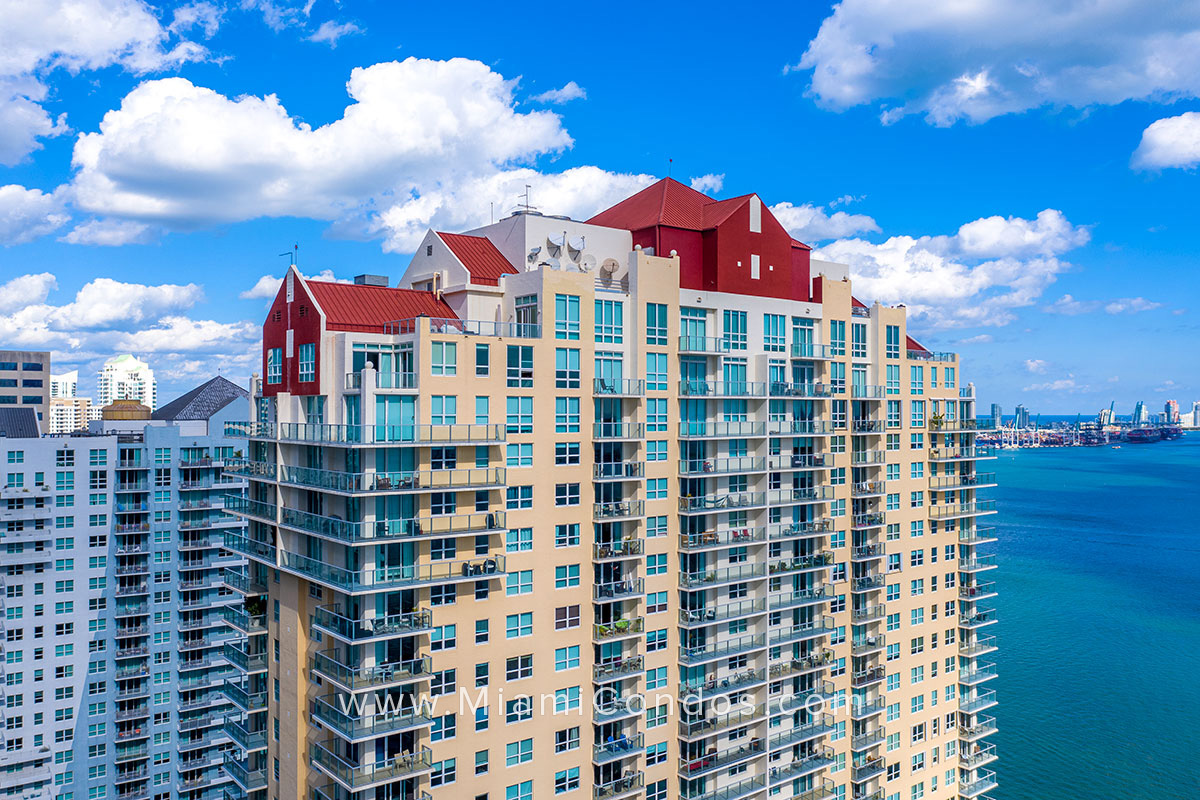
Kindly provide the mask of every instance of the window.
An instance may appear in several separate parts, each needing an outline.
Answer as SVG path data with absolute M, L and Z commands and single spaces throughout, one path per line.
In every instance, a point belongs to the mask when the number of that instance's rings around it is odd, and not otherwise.
M 510 767 L 529 762 L 533 760 L 533 739 L 530 738 L 506 744 L 506 758 L 505 763 L 506 767 Z
M 456 779 L 456 759 L 447 759 L 442 761 L 434 762 L 432 766 L 433 770 L 430 774 L 430 785 L 433 787 L 454 783 Z
M 646 567 L 648 576 L 666 574 L 667 570 L 667 554 L 654 554 L 646 556 Z
M 533 655 L 522 655 L 506 658 L 506 667 L 505 676 L 507 681 L 514 681 L 529 678 L 533 675 Z
M 647 479 L 647 499 L 651 500 L 656 499 L 665 499 L 668 495 L 668 479 L 665 478 Z
M 646 400 L 646 430 L 651 432 L 658 431 L 667 431 L 667 424 L 668 402 L 665 398 L 652 398 Z
M 519 697 L 505 702 L 505 718 L 507 724 L 513 724 L 531 719 L 532 717 L 532 703 L 529 697 Z
M 507 434 L 533 433 L 533 397 L 513 397 L 506 397 L 506 410 L 507 414 L 506 423 Z
M 746 350 L 748 342 L 747 333 L 747 315 L 745 311 L 726 310 L 723 312 L 724 330 L 723 347 L 728 350 Z
M 456 646 L 456 625 L 447 625 L 433 628 L 431 632 L 430 645 L 430 651 L 436 651 L 452 649 Z
M 910 390 L 913 395 L 919 395 L 923 394 L 924 386 L 924 366 L 914 365 L 910 367 Z
M 764 350 L 771 352 L 784 352 L 786 341 L 786 317 L 778 314 L 764 314 Z
M 576 433 L 580 431 L 580 399 L 576 397 L 555 397 L 555 433 Z
M 506 368 L 507 386 L 528 388 L 533 386 L 533 346 L 508 345 L 507 350 L 507 363 Z
M 563 565 L 555 567 L 555 588 L 558 589 L 576 587 L 580 585 L 580 568 L 578 564 L 571 565 Z
M 506 552 L 520 552 L 532 550 L 532 546 L 533 528 L 520 528 L 518 529 L 509 529 L 506 534 Z
M 580 301 L 578 296 L 555 294 L 555 339 L 577 340 L 580 338 Z
M 506 509 L 521 509 L 532 508 L 532 500 L 533 486 L 511 486 L 506 489 Z
M 891 325 L 887 325 L 885 334 L 886 338 L 886 349 L 885 354 L 887 359 L 900 358 L 900 330 L 899 326 Z
M 579 748 L 580 744 L 580 730 L 577 726 L 561 730 L 555 732 L 555 744 L 554 751 L 558 753 L 571 751 Z
M 868 353 L 867 340 L 867 326 L 862 323 L 853 323 L 851 327 L 852 342 L 851 345 L 851 358 L 863 359 L 867 358 Z
M 595 300 L 595 339 L 597 343 L 623 343 L 623 303 L 619 301 L 607 300 Z
M 555 650 L 555 671 L 563 671 L 580 667 L 580 647 L 575 645 L 564 648 L 559 648 Z
M 576 465 L 580 464 L 580 444 L 576 442 L 567 442 L 563 443 L 556 443 L 555 448 L 555 464 L 564 466 L 569 465 Z
M 555 382 L 556 388 L 580 389 L 580 350 L 576 348 L 555 348 L 556 362 Z
M 506 615 L 506 638 L 510 639 L 515 638 L 519 638 L 532 635 L 532 612 L 525 612 L 525 613 Z
M 508 444 L 506 447 L 506 466 L 511 468 L 516 467 L 529 467 L 533 466 L 533 445 L 530 443 L 522 444 Z
M 532 569 L 523 571 L 509 572 L 506 576 L 506 596 L 514 596 L 532 593 L 533 589 Z
M 580 545 L 580 527 L 578 523 L 570 523 L 568 524 L 557 524 L 555 527 L 555 547 L 567 547 Z
M 581 692 L 579 686 L 573 686 L 555 690 L 554 713 L 560 714 L 581 709 Z
M 580 771 L 578 767 L 573 767 L 563 771 L 556 772 L 555 777 L 555 794 L 561 794 L 579 789 L 580 783 Z
M 666 461 L 668 457 L 667 454 L 667 440 L 654 440 L 646 442 L 646 461 Z
M 646 326 L 646 345 L 667 345 L 667 304 L 647 303 Z
M 282 348 L 270 348 L 267 352 L 267 365 L 266 372 L 268 384 L 280 384 L 282 381 Z
M 431 374 L 435 376 L 453 376 L 457 374 L 457 344 L 452 342 L 435 342 L 431 342 Z
M 475 349 L 475 375 L 482 377 L 490 375 L 490 349 L 488 344 L 476 344 Z
M 450 395 L 432 395 L 431 400 L 431 423 L 435 425 L 452 425 L 457 423 L 457 409 L 456 396 Z
M 316 374 L 316 347 L 315 343 L 308 343 L 299 345 L 299 381 L 304 382 L 311 382 L 315 380 Z
M 845 355 L 845 346 L 846 338 L 845 321 L 837 320 L 830 320 L 830 351 L 832 355 L 838 356 Z
M 577 483 L 567 483 L 565 484 L 556 484 L 555 491 L 555 506 L 576 506 L 580 504 L 580 485 Z
M 570 606 L 556 608 L 555 613 L 555 626 L 556 630 L 564 630 L 579 627 L 580 623 L 580 605 L 572 605 Z

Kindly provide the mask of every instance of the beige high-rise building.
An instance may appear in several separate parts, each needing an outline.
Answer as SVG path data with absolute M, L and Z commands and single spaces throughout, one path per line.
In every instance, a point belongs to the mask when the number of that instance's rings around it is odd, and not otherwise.
M 49 403 L 49 423 L 48 432 L 52 435 L 68 434 L 77 431 L 86 430 L 90 421 L 101 419 L 101 408 L 92 405 L 91 399 L 86 397 L 64 396 L 62 397 L 51 397 Z
M 225 507 L 249 520 L 247 535 L 225 539 L 250 565 L 226 579 L 246 600 L 234 626 L 245 636 L 226 653 L 244 675 L 230 690 L 240 711 L 225 724 L 239 749 L 226 768 L 249 798 L 332 800 L 577 798 L 879 800 L 978 798 L 993 787 L 991 625 L 990 530 L 977 523 L 995 507 L 975 495 L 995 480 L 975 467 L 992 453 L 975 445 L 975 398 L 954 354 L 930 352 L 907 336 L 905 309 L 857 302 L 846 266 L 819 261 L 789 236 L 756 195 L 717 201 L 667 179 L 585 222 L 524 212 L 468 234 L 429 233 L 395 289 L 369 275 L 350 285 L 306 280 L 291 269 L 265 319 L 262 376 L 252 379 L 251 418 L 228 429 L 246 440 L 245 458 L 226 468 L 250 481 L 246 499 L 229 497 Z

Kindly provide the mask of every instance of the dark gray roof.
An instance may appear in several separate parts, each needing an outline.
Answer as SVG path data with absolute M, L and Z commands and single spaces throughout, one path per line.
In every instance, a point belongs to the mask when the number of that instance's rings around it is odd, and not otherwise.
M 21 408 L 0 408 L 0 436 L 11 438 L 36 438 L 40 436 L 35 409 L 23 407 Z
M 217 376 L 158 409 L 150 417 L 155 420 L 207 420 L 220 410 L 235 400 L 248 398 L 248 392 L 225 378 Z

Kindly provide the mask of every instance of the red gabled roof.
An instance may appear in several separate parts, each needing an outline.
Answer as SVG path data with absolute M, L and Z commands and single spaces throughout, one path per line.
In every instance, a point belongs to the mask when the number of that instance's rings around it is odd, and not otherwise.
M 470 273 L 472 283 L 486 285 L 498 285 L 501 276 L 507 274 L 517 274 L 517 270 L 507 261 L 490 240 L 485 237 L 438 232 L 437 235 L 441 238 Z
M 386 323 L 423 315 L 436 318 L 458 318 L 446 303 L 431 292 L 407 289 L 316 281 L 309 280 L 305 284 L 325 315 L 327 329 L 364 332 L 382 332 Z
M 914 350 L 924 352 L 930 352 L 910 336 L 906 336 L 906 345 L 908 350 Z
M 851 298 L 852 302 L 852 307 L 867 308 L 867 306 L 856 298 L 852 296 Z
M 665 178 L 587 220 L 591 224 L 634 231 L 661 225 L 691 230 L 704 230 L 704 207 L 715 202 L 712 198 L 670 178 Z

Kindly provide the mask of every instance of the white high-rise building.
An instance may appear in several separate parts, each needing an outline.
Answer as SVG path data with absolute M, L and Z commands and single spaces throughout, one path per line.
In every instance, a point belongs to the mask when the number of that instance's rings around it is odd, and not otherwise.
M 72 398 L 77 396 L 78 380 L 78 371 L 75 370 L 58 375 L 51 375 L 50 380 L 50 394 L 51 398 Z
M 129 354 L 122 354 L 106 361 L 99 373 L 98 394 L 98 405 L 102 408 L 119 399 L 135 399 L 152 409 L 157 409 L 157 387 L 153 371 L 148 364 Z
M 48 433 L 52 435 L 63 435 L 87 429 L 89 422 L 101 419 L 101 409 L 93 405 L 91 399 L 86 397 L 51 397 L 49 409 L 50 414 Z

